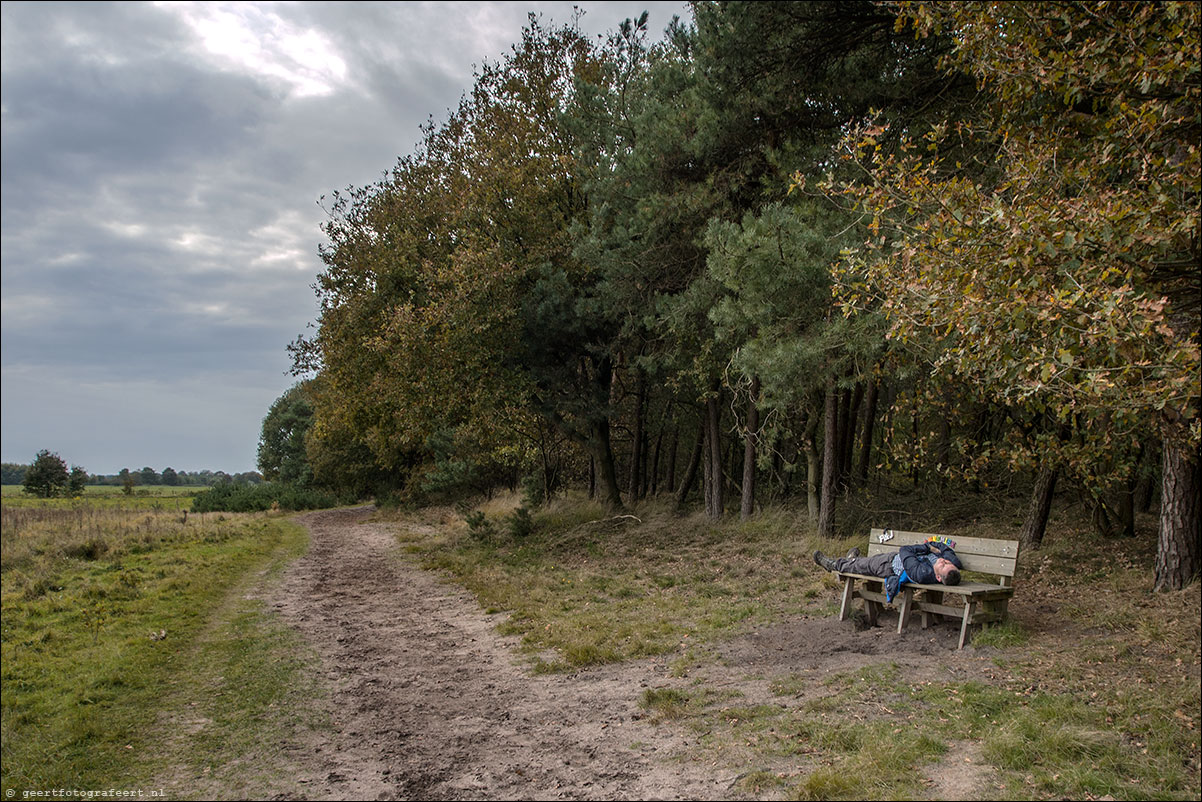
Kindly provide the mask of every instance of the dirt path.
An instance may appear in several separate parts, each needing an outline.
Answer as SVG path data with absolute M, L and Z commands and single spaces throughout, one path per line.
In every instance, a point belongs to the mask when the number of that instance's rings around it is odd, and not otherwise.
M 900 636 L 885 627 L 859 632 L 833 618 L 803 618 L 749 633 L 719 647 L 719 658 L 685 679 L 669 674 L 671 656 L 560 675 L 534 675 L 518 657 L 517 640 L 497 634 L 498 615 L 486 615 L 470 595 L 413 565 L 397 548 L 397 524 L 372 522 L 370 508 L 311 513 L 301 519 L 311 532 L 311 549 L 290 567 L 267 601 L 318 651 L 332 696 L 333 732 L 318 733 L 287 756 L 299 768 L 302 793 L 311 799 L 747 799 L 737 780 L 749 770 L 796 770 L 796 766 L 737 766 L 709 761 L 687 727 L 652 723 L 638 706 L 645 688 L 688 687 L 695 682 L 732 691 L 740 704 L 789 704 L 770 689 L 773 678 L 787 677 L 806 686 L 805 698 L 831 693 L 822 682 L 826 675 L 884 662 L 930 680 L 970 678 L 992 670 L 986 657 L 955 651 L 957 628 L 915 629 Z M 972 799 L 988 778 L 963 768 L 973 763 L 974 744 L 952 744 L 958 769 L 946 771 L 936 764 L 924 782 L 932 799 Z
M 288 569 L 271 604 L 316 647 L 333 691 L 334 730 L 308 745 L 302 786 L 312 799 L 731 799 L 736 772 L 672 758 L 687 745 L 680 735 L 645 722 L 637 705 L 644 688 L 665 684 L 666 661 L 647 661 L 567 675 L 531 675 L 515 657 L 515 640 L 495 633 L 496 616 L 486 616 L 471 597 L 407 562 L 397 550 L 394 525 L 368 522 L 369 508 L 312 513 L 301 520 L 311 530 L 311 550 Z

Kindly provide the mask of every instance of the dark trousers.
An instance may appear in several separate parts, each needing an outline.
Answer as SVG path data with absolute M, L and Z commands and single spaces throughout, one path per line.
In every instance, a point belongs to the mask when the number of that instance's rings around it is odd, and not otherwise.
M 845 557 L 834 560 L 836 571 L 854 573 L 886 578 L 893 576 L 893 561 L 895 556 L 891 551 L 865 557 L 857 557 L 853 558 Z

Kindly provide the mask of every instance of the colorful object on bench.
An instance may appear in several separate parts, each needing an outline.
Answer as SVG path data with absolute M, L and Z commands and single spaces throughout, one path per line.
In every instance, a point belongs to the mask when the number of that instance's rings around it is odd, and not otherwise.
M 952 540 L 948 537 L 943 535 L 935 535 L 928 538 L 926 542 L 930 542 L 939 543 L 948 547 L 954 550 L 956 545 L 954 540 Z

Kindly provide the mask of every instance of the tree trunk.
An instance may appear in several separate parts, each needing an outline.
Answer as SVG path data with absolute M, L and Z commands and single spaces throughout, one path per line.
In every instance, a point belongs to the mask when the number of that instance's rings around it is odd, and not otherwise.
M 848 426 L 848 417 L 851 400 L 851 393 L 849 389 L 845 389 L 836 396 L 835 427 L 835 465 L 836 483 L 839 488 L 843 487 L 846 473 L 845 454 L 846 456 L 845 441 Z
M 1141 474 L 1137 483 L 1136 490 L 1134 496 L 1134 505 L 1136 510 L 1142 513 L 1147 513 L 1151 511 L 1153 504 L 1155 494 L 1154 489 L 1154 477 L 1149 473 L 1147 474 Z
M 824 406 L 824 440 L 821 494 L 818 523 L 818 536 L 828 538 L 834 535 L 834 523 L 835 501 L 837 493 L 838 449 L 838 390 L 832 387 L 827 391 Z
M 1202 551 L 1202 531 L 1200 527 L 1199 512 L 1202 505 L 1197 457 L 1184 441 L 1186 433 L 1180 432 L 1180 438 L 1168 434 L 1162 443 L 1163 463 L 1158 551 L 1156 559 L 1154 588 L 1158 591 L 1180 590 L 1198 576 Z
M 820 504 L 819 499 L 820 467 L 821 463 L 817 448 L 816 439 L 819 416 L 811 412 L 805 428 L 804 446 L 807 465 L 807 476 L 806 483 L 808 520 L 811 525 L 816 525 L 819 517 Z
M 741 520 L 748 520 L 754 514 L 756 467 L 756 441 L 758 437 L 759 423 L 759 414 L 757 405 L 760 389 L 760 379 L 756 376 L 752 381 L 747 411 L 747 432 L 744 453 L 743 473 L 741 501 Z
M 644 371 L 636 369 L 635 403 L 633 432 L 629 470 L 627 494 L 632 503 L 640 497 L 642 478 L 644 426 L 644 411 L 646 399 L 646 379 Z
M 697 439 L 688 463 L 685 475 L 675 495 L 676 504 L 678 507 L 682 506 L 695 481 L 702 458 L 705 439 L 706 425 L 703 419 L 698 431 Z
M 868 472 L 871 455 L 871 450 L 874 433 L 877 402 L 879 388 L 877 382 L 873 381 L 869 383 L 865 401 L 865 409 L 864 424 L 861 443 L 858 471 L 856 481 L 857 486 L 862 487 L 867 486 Z
M 598 470 L 600 501 L 607 509 L 616 510 L 623 508 L 620 491 L 617 481 L 616 471 L 609 432 L 609 420 L 604 418 L 593 423 L 590 428 L 590 445 Z
M 849 396 L 846 392 L 844 398 L 848 405 L 843 417 L 840 466 L 840 484 L 845 491 L 849 491 L 852 486 L 855 434 L 857 429 L 858 413 L 862 401 L 864 390 L 862 384 L 858 383 Z
M 1040 548 L 1044 536 L 1054 494 L 1055 486 L 1059 477 L 1060 465 L 1045 465 L 1038 474 L 1025 521 L 1019 538 L 1023 546 L 1036 549 Z
M 675 487 L 675 474 L 680 431 L 679 422 L 674 427 L 672 437 L 669 448 L 667 463 L 667 471 L 665 483 L 666 488 L 670 491 Z
M 724 509 L 724 491 L 723 458 L 721 447 L 720 426 L 720 404 L 719 399 L 716 394 L 706 399 L 706 452 L 705 456 L 706 502 L 706 513 L 711 520 L 721 519 Z
M 950 452 L 951 434 L 947 414 L 938 414 L 938 436 L 936 444 L 935 453 L 937 464 L 937 472 L 936 483 L 938 488 L 942 489 L 946 486 L 950 465 Z
M 658 488 L 658 484 L 661 450 L 664 434 L 662 426 L 657 434 L 650 462 L 650 469 L 644 471 L 643 490 L 642 495 L 656 495 Z

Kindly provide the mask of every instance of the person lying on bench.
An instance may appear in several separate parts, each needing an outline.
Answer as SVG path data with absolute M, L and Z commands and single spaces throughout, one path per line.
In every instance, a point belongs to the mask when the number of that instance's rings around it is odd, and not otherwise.
M 853 549 L 843 558 L 833 559 L 816 550 L 813 556 L 815 562 L 828 571 L 868 575 L 885 579 L 886 600 L 890 603 L 902 583 L 958 585 L 961 579 L 960 571 L 963 567 L 955 552 L 948 544 L 935 541 L 903 546 L 894 554 L 885 552 L 865 557 L 860 556 L 859 548 Z

